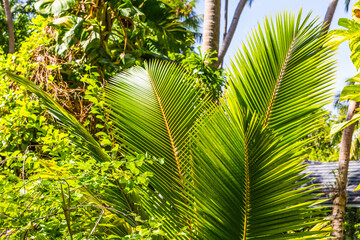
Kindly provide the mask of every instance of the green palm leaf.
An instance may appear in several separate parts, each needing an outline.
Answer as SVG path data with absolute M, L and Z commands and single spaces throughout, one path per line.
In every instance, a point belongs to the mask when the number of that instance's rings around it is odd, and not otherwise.
M 105 153 L 99 144 L 92 136 L 77 120 L 74 116 L 70 114 L 58 103 L 49 95 L 37 86 L 32 82 L 20 76 L 11 73 L 7 73 L 7 76 L 12 80 L 26 87 L 30 91 L 38 96 L 42 100 L 42 104 L 46 107 L 47 111 L 60 121 L 63 125 L 69 132 L 72 136 L 71 140 L 77 147 L 85 152 L 99 162 L 109 161 L 110 159 L 109 155 Z
M 182 181 L 183 171 L 189 163 L 184 160 L 189 158 L 186 147 L 189 136 L 189 131 L 202 110 L 202 104 L 200 104 L 200 92 L 194 88 L 195 82 L 181 67 L 163 62 L 153 62 L 145 66 L 146 70 L 140 67 L 135 67 L 118 75 L 110 82 L 106 91 L 108 105 L 113 107 L 113 120 L 119 131 L 118 139 L 120 143 L 127 146 L 122 149 L 122 153 L 131 155 L 135 152 L 147 152 L 154 156 L 165 158 L 165 165 L 156 164 L 155 167 L 147 166 L 144 171 L 150 170 L 156 174 L 151 183 L 160 194 L 149 189 L 141 196 L 145 208 L 158 218 L 166 217 L 163 228 L 171 235 L 176 234 L 185 224 L 185 216 L 178 213 L 174 207 L 186 203 L 185 197 L 181 191 L 184 187 Z M 72 136 L 70 140 L 78 147 L 99 162 L 110 161 L 110 156 L 103 151 L 99 144 L 81 124 L 46 93 L 29 80 L 11 73 L 7 73 L 9 78 L 23 85 L 41 99 L 43 104 L 52 115 L 60 121 Z M 107 191 L 117 191 L 113 198 L 107 194 L 103 200 L 113 206 L 123 205 L 127 211 L 131 210 L 128 205 L 121 203 L 126 203 L 121 186 L 115 186 Z M 115 218 L 115 221 L 120 221 L 115 214 L 110 214 L 109 218 Z M 176 111 L 172 110 L 172 106 L 177 106 Z M 177 94 L 169 91 L 178 90 Z M 99 203 L 95 198 L 90 200 Z M 136 101 L 136 93 L 140 96 Z M 123 88 L 117 89 L 120 85 Z M 169 72 L 164 74 L 164 70 Z M 129 223 L 133 220 L 129 218 Z M 132 200 L 130 196 L 130 205 Z M 149 113 L 149 109 L 153 111 Z
M 184 172 L 187 168 L 189 160 L 188 149 L 189 134 L 196 120 L 203 111 L 203 107 L 206 100 L 200 101 L 201 91 L 195 87 L 195 80 L 176 64 L 158 61 L 145 64 L 145 68 L 135 67 L 121 73 L 112 79 L 108 84 L 106 90 L 106 102 L 112 110 L 112 120 L 119 130 L 118 140 L 125 145 L 124 151 L 137 152 L 147 152 L 154 157 L 164 157 L 165 164 L 147 165 L 145 169 L 154 173 L 151 184 L 159 193 L 175 210 L 179 210 L 176 206 L 186 203 L 185 195 L 181 191 L 185 188 L 184 183 L 185 177 Z M 181 219 L 184 215 L 179 214 L 175 225 L 181 226 Z
M 319 239 L 318 232 L 306 232 L 285 234 L 289 231 L 313 226 L 324 221 L 313 217 L 308 207 L 320 202 L 310 200 L 316 196 L 310 193 L 316 189 L 300 188 L 305 182 L 301 173 L 305 167 L 302 163 L 302 159 L 293 155 L 293 149 L 301 152 L 301 145 L 296 143 L 291 145 L 280 145 L 281 138 L 268 127 L 263 128 L 263 117 L 236 104 L 230 104 L 223 101 L 224 108 L 216 108 L 198 129 L 194 137 L 192 149 L 193 161 L 192 167 L 193 197 L 194 224 L 198 229 L 199 239 L 227 239 L 295 239 L 307 236 L 311 239 Z
M 286 12 L 276 15 L 276 21 L 265 18 L 263 26 L 253 31 L 247 41 L 236 55 L 229 71 L 229 91 L 225 98 L 237 98 L 241 106 L 247 106 L 251 112 L 255 112 L 264 117 L 264 125 L 268 125 L 285 138 L 283 142 L 294 142 L 305 136 L 310 128 L 316 127 L 317 123 L 314 119 L 314 111 L 329 103 L 330 94 L 328 89 L 334 76 L 335 70 L 332 50 L 323 46 L 326 40 L 321 30 L 323 26 L 315 20 L 309 21 L 309 15 L 301 22 L 301 12 L 297 17 Z M 291 130 L 292 134 L 288 134 Z
M 329 88 L 334 72 L 334 62 L 331 58 L 333 52 L 323 46 L 326 41 L 322 33 L 322 24 L 309 20 L 309 15 L 301 22 L 301 13 L 297 18 L 287 13 L 276 15 L 276 21 L 265 19 L 263 28 L 259 27 L 248 40 L 248 46 L 243 48 L 237 55 L 229 73 L 229 85 L 221 102 L 222 107 L 209 108 L 201 124 L 193 131 L 192 146 L 192 168 L 190 173 L 193 184 L 193 204 L 194 224 L 197 228 L 200 239 L 318 239 L 322 236 L 320 232 L 302 232 L 290 234 L 291 230 L 310 227 L 324 220 L 311 217 L 308 207 L 315 205 L 313 189 L 300 187 L 306 182 L 301 173 L 305 167 L 302 163 L 301 154 L 306 141 L 301 141 L 303 137 L 310 134 L 322 116 L 314 113 L 328 102 Z

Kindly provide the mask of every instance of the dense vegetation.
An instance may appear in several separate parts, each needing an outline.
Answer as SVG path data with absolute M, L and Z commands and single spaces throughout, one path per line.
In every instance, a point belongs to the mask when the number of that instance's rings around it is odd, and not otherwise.
M 329 209 L 319 207 L 311 187 L 302 187 L 310 180 L 304 180 L 304 159 L 327 161 L 336 161 L 341 134 L 328 138 L 333 124 L 343 122 L 346 103 L 338 102 L 339 115 L 332 116 L 322 108 L 331 101 L 329 87 L 333 82 L 335 64 L 334 45 L 324 33 L 324 25 L 311 16 L 281 12 L 274 19 L 266 18 L 263 24 L 250 34 L 248 43 L 238 50 L 228 70 L 215 68 L 217 59 L 210 51 L 197 54 L 193 44 L 199 40 L 199 24 L 202 18 L 193 11 L 195 2 L 179 0 L 113 1 L 40 0 L 26 3 L 12 1 L 16 41 L 14 54 L 8 54 L 8 36 L 0 35 L 0 172 L 0 228 L 9 239 L 257 239 L 323 239 L 330 235 Z M 347 213 L 346 233 L 350 236 L 359 235 L 355 210 L 351 208 Z M 353 145 L 352 158 L 359 159 L 358 140 Z M 0 26 L 6 27 L 6 18 L 0 13 Z

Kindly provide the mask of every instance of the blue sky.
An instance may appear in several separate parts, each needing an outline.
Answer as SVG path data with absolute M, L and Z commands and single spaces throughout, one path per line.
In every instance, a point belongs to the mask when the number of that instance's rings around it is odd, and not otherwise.
M 233 39 L 225 57 L 225 68 L 230 59 L 235 53 L 243 40 L 245 40 L 247 36 L 256 25 L 260 21 L 266 16 L 273 15 L 278 12 L 285 9 L 290 10 L 294 13 L 297 13 L 302 7 L 304 14 L 312 11 L 314 17 L 319 16 L 321 20 L 324 18 L 330 0 L 253 0 L 251 8 L 247 5 L 244 10 L 241 16 Z M 341 45 L 337 55 L 338 63 L 338 70 L 335 87 L 335 92 L 341 91 L 345 84 L 345 80 L 354 76 L 357 72 L 350 59 L 350 52 L 347 42 Z M 350 11 L 346 14 L 344 4 L 345 0 L 339 0 L 339 2 L 330 29 L 340 28 L 337 23 L 339 18 L 351 18 L 351 8 L 355 1 L 351 1 L 350 8 L 349 6 Z M 239 0 L 229 0 L 229 10 L 228 17 L 229 15 L 228 25 L 230 24 L 233 13 Z M 203 14 L 204 8 L 204 0 L 197 0 L 196 12 L 199 14 Z M 221 30 L 223 30 L 223 26 L 221 26 Z M 224 6 L 224 0 L 223 2 L 222 7 Z M 223 22 L 223 15 L 221 19 Z

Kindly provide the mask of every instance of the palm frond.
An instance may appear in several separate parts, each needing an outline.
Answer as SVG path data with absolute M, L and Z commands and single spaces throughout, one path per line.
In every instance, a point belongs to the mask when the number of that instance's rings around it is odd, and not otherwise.
M 168 210 L 170 205 L 177 211 L 177 206 L 186 202 L 185 196 L 180 192 L 185 189 L 184 182 L 186 178 L 185 171 L 188 167 L 189 155 L 188 148 L 189 134 L 196 120 L 203 111 L 204 101 L 200 100 L 201 93 L 199 89 L 195 87 L 195 80 L 180 67 L 173 63 L 158 61 L 153 61 L 145 64 L 145 69 L 140 67 L 134 67 L 121 73 L 108 82 L 106 89 L 106 103 L 112 110 L 112 119 L 118 130 L 118 141 L 124 143 L 124 151 L 137 152 L 147 152 L 151 155 L 160 158 L 164 158 L 165 163 L 161 165 L 157 164 L 146 166 L 146 170 L 154 173 L 151 184 L 167 202 L 163 207 Z M 181 220 L 185 215 L 179 214 L 176 225 L 181 227 Z
M 287 13 L 276 15 L 276 20 L 265 19 L 263 28 L 258 28 L 248 40 L 248 45 L 238 53 L 229 72 L 229 83 L 220 107 L 208 107 L 207 112 L 193 132 L 192 143 L 192 161 L 191 170 L 188 174 L 193 185 L 191 195 L 193 209 L 187 208 L 194 214 L 193 221 L 200 239 L 319 239 L 325 232 L 293 232 L 292 230 L 310 227 L 325 221 L 312 216 L 308 208 L 320 202 L 312 200 L 316 196 L 310 187 L 300 187 L 307 182 L 302 174 L 305 167 L 302 163 L 301 153 L 306 142 L 301 139 L 310 134 L 316 127 L 321 116 L 317 111 L 328 102 L 329 88 L 334 72 L 334 62 L 331 58 L 333 54 L 331 50 L 323 46 L 326 40 L 322 33 L 322 25 L 310 20 L 308 15 L 302 22 L 300 13 L 297 18 Z
M 263 127 L 263 117 L 255 113 L 251 113 L 248 109 L 237 104 L 230 104 L 227 98 L 228 102 L 222 101 L 224 108 L 213 109 L 194 134 L 192 150 L 193 162 L 192 166 L 193 198 L 194 224 L 197 228 L 200 239 L 210 240 L 215 239 L 295 239 L 305 237 L 312 239 L 319 239 L 319 235 L 325 232 L 309 232 L 289 233 L 294 230 L 313 226 L 324 221 L 322 219 L 314 218 L 307 208 L 320 202 L 312 200 L 316 195 L 311 193 L 316 189 L 302 188 L 301 186 L 310 180 L 303 180 L 304 175 L 301 174 L 305 167 L 302 163 L 302 159 L 293 154 L 293 148 L 300 151 L 302 146 L 297 144 L 287 145 L 280 145 L 281 137 L 274 133 L 269 126 Z
M 331 129 L 330 136 L 334 135 L 339 132 L 346 128 L 347 127 L 359 121 L 360 119 L 360 114 L 358 113 L 357 112 L 350 120 L 336 124 L 333 125 Z
M 226 98 L 237 98 L 240 105 L 249 107 L 250 112 L 255 112 L 264 118 L 263 126 L 268 125 L 284 137 L 287 141 L 294 142 L 305 136 L 309 128 L 316 128 L 317 123 L 314 119 L 314 110 L 318 109 L 329 103 L 329 98 L 331 94 L 328 90 L 334 77 L 335 70 L 332 50 L 324 46 L 326 39 L 322 32 L 322 23 L 315 20 L 309 20 L 309 14 L 301 21 L 301 13 L 296 17 L 290 13 L 277 14 L 275 22 L 269 18 L 265 18 L 263 25 L 254 30 L 234 59 L 229 70 L 229 89 Z M 291 131 L 293 134 L 284 134 Z
M 30 91 L 38 96 L 42 101 L 42 103 L 50 114 L 60 121 L 63 125 L 69 132 L 72 136 L 71 140 L 77 147 L 85 152 L 99 162 L 107 161 L 111 160 L 110 159 L 109 155 L 105 153 L 99 144 L 85 128 L 77 120 L 74 116 L 70 114 L 62 107 L 49 95 L 37 86 L 32 82 L 20 76 L 8 72 L 7 75 L 10 79 L 24 86 Z

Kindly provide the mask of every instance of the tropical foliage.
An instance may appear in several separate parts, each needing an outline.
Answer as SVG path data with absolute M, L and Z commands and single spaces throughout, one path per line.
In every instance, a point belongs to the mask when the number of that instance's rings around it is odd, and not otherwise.
M 71 239 L 93 238 L 174 239 L 320 239 L 329 233 L 318 226 L 310 231 L 312 226 L 324 224 L 326 220 L 313 214 L 308 208 L 317 204 L 309 187 L 304 187 L 302 156 L 304 146 L 312 139 L 304 140 L 321 122 L 321 107 L 328 103 L 329 91 L 334 72 L 333 50 L 324 46 L 326 38 L 322 33 L 322 24 L 301 15 L 297 16 L 285 12 L 277 15 L 275 19 L 265 19 L 262 27 L 255 30 L 241 50 L 236 55 L 227 73 L 228 81 L 223 97 L 216 103 L 197 86 L 198 79 L 176 63 L 154 60 L 145 62 L 144 67 L 136 66 L 119 73 L 106 84 L 104 99 L 94 97 L 101 94 L 93 84 L 87 93 L 94 103 L 98 102 L 96 113 L 103 116 L 108 129 L 95 137 L 74 117 L 33 82 L 12 73 L 7 73 L 8 78 L 21 84 L 37 95 L 46 110 L 65 127 L 65 143 L 80 159 L 70 158 L 68 166 L 62 162 L 43 161 L 49 181 L 54 184 L 58 204 L 49 209 L 33 211 L 44 197 L 43 191 L 36 190 L 38 198 L 28 195 L 34 188 L 31 183 L 37 181 L 40 187 L 45 176 L 37 171 L 19 179 L 20 193 L 29 197 L 29 205 L 22 211 L 36 215 L 29 216 L 27 228 L 16 228 L 18 236 L 33 236 L 45 238 L 56 232 Z M 3 221 L 9 223 L 19 218 L 4 215 Z M 85 79 L 92 79 L 90 66 Z M 100 144 L 97 136 L 108 136 Z M 4 200 L 17 195 L 6 193 Z M 81 225 L 78 219 L 90 219 Z M 2 211 L 6 214 L 6 203 Z M 100 123 L 99 129 L 106 127 Z M 62 227 L 54 230 L 60 223 Z
M 309 135 L 312 139 L 306 147 L 306 152 L 303 157 L 312 161 L 318 161 L 327 162 L 338 161 L 341 139 L 342 132 L 340 131 L 332 134 L 332 128 L 340 125 L 345 122 L 348 105 L 348 101 L 339 101 L 340 94 L 338 94 L 334 103 L 334 110 L 330 113 L 323 116 L 321 123 L 321 127 Z M 350 160 L 358 160 L 360 157 L 359 146 L 360 148 L 360 137 L 359 126 L 356 122 L 350 153 Z
M 21 42 L 25 40 L 29 36 L 31 32 L 31 27 L 30 29 L 32 15 L 35 13 L 34 4 L 34 0 L 26 1 L 20 1 L 16 0 L 14 1 L 10 1 L 13 18 L 14 23 L 15 39 L 15 45 L 16 49 L 19 49 Z M 9 45 L 9 41 L 7 31 L 7 23 L 6 18 L 3 7 L 3 1 L 0 4 L 0 27 L 3 31 L 3 34 L 0 35 L 0 52 L 8 52 Z
M 225 86 L 226 79 L 223 73 L 223 69 L 219 69 L 214 66 L 217 59 L 210 56 L 209 52 L 204 55 L 201 52 L 200 46 L 198 49 L 199 55 L 191 51 L 187 52 L 185 56 L 179 56 L 179 61 L 183 67 L 187 69 L 194 77 L 198 79 L 197 86 L 203 91 L 203 95 L 210 94 L 211 98 L 216 101 L 221 97 L 223 90 Z
M 352 12 L 352 20 L 345 18 L 339 19 L 339 26 L 346 28 L 331 31 L 332 37 L 330 44 L 337 45 L 349 40 L 349 45 L 351 52 L 351 59 L 356 69 L 360 69 L 360 59 L 359 55 L 360 43 L 360 17 L 359 13 L 360 9 L 360 1 L 354 4 Z M 340 97 L 340 101 L 354 101 L 358 102 L 360 99 L 360 86 L 357 84 L 360 82 L 359 73 L 355 76 L 347 80 L 349 84 L 345 86 L 341 93 Z M 360 114 L 356 113 L 351 120 L 347 121 L 334 125 L 331 134 L 334 134 L 342 130 L 348 126 L 360 120 Z
M 73 0 L 41 0 L 36 3 L 36 9 L 44 16 L 54 17 L 51 25 L 56 31 L 56 53 L 61 56 L 72 54 L 73 60 L 87 60 L 91 64 L 105 67 L 108 73 L 116 69 L 122 69 L 132 66 L 138 61 L 153 57 L 168 58 L 169 53 L 182 53 L 194 43 L 194 34 L 191 30 L 196 30 L 199 19 L 191 15 L 193 4 L 189 4 L 185 1 L 179 1 L 166 5 L 165 1 L 157 0 L 135 1 L 97 1 L 96 3 Z M 105 69 L 101 69 L 100 73 L 104 74 Z

